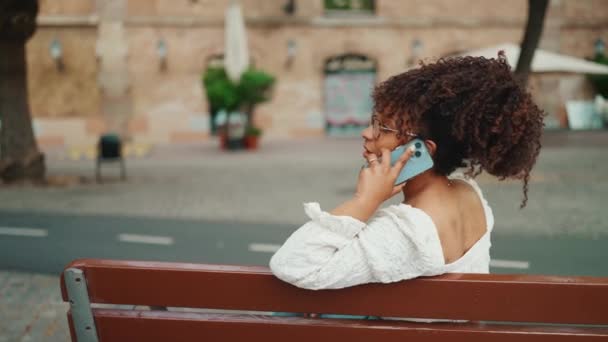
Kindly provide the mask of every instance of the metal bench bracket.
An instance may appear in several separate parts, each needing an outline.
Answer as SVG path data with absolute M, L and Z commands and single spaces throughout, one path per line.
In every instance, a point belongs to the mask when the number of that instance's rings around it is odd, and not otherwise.
M 86 280 L 82 270 L 75 268 L 68 268 L 64 273 L 64 279 L 69 299 L 73 323 L 76 336 L 78 342 L 98 342 L 98 338 L 87 289 Z

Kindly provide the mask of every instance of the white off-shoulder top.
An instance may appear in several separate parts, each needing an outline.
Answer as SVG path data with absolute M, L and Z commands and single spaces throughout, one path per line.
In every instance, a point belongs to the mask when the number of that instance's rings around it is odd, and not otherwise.
M 461 180 L 469 184 L 479 196 L 485 213 L 487 226 L 486 233 L 459 259 L 449 264 L 445 263 L 442 248 L 436 227 L 430 216 L 423 211 L 406 204 L 393 205 L 379 210 L 367 223 L 348 216 L 335 216 L 321 210 L 319 203 L 304 203 L 304 210 L 311 220 L 295 231 L 272 257 L 270 263 L 271 270 L 277 277 L 298 287 L 309 289 L 337 289 L 365 283 L 389 283 L 422 276 L 431 276 L 446 273 L 489 273 L 490 253 L 491 242 L 490 237 L 494 222 L 492 211 L 475 181 L 460 174 L 452 174 L 449 179 Z

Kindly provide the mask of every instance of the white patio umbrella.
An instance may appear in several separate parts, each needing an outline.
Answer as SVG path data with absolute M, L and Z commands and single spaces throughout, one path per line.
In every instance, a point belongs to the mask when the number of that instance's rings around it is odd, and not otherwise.
M 245 27 L 242 13 L 240 5 L 237 0 L 231 0 L 225 14 L 225 36 L 224 59 L 224 66 L 227 74 L 230 80 L 235 83 L 239 82 L 243 73 L 249 67 L 249 55 Z M 227 134 L 230 139 L 240 139 L 244 136 L 247 119 L 246 115 L 238 111 L 226 113 L 225 118 L 227 126 Z
M 225 41 L 224 62 L 225 68 L 229 78 L 234 82 L 238 82 L 242 74 L 249 66 L 249 55 L 245 27 L 241 8 L 237 0 L 232 0 L 226 11 L 225 18 Z
M 536 49 L 531 66 L 531 72 L 565 72 L 587 74 L 608 74 L 608 66 L 583 59 L 575 57 L 551 52 L 539 49 Z M 488 47 L 470 51 L 458 54 L 462 56 L 468 55 L 473 56 L 482 56 L 488 58 L 496 58 L 499 50 L 503 50 L 511 67 L 514 68 L 516 67 L 520 52 L 520 47 L 512 43 L 505 43 L 496 46 Z

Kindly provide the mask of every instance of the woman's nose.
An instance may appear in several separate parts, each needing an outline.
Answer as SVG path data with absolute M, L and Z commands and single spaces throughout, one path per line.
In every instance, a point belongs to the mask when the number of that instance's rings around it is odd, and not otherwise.
M 373 140 L 373 129 L 371 125 L 370 125 L 364 129 L 361 134 L 362 137 L 367 140 Z

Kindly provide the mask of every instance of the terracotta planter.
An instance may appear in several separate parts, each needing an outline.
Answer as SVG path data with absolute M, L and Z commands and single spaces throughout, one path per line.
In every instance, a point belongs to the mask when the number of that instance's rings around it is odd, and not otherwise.
M 227 149 L 227 135 L 225 134 L 221 134 L 219 135 L 220 143 L 220 149 L 224 150 Z
M 220 136 L 219 134 L 220 144 L 220 149 L 225 150 L 238 150 L 242 149 L 246 147 L 245 143 L 247 143 L 242 139 L 229 139 L 227 135 L 225 134 L 221 134 Z
M 254 150 L 258 149 L 259 141 L 260 136 L 255 136 L 251 135 L 245 137 L 245 146 L 247 149 Z

